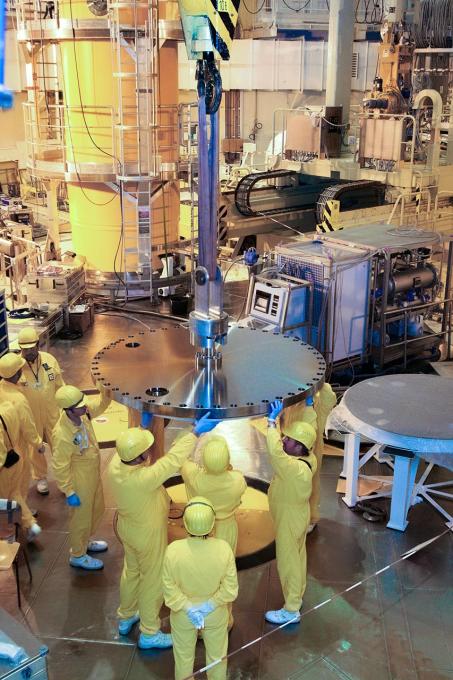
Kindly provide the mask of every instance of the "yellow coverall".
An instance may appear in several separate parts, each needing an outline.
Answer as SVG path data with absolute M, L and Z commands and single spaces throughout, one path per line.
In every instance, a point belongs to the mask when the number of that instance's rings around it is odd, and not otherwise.
M 0 498 L 14 500 L 20 504 L 22 511 L 22 526 L 28 530 L 35 522 L 27 503 L 23 488 L 23 477 L 27 459 L 23 452 L 28 450 L 28 447 L 40 447 L 41 441 L 31 418 L 28 405 L 24 408 L 18 408 L 7 402 L 2 402 L 0 406 L 0 414 L 5 422 L 8 434 L 4 430 L 3 426 L 0 420 L 0 449 L 4 451 L 4 458 L 8 450 L 13 449 L 20 456 L 19 461 L 9 468 L 3 467 L 4 459 L 0 462 Z
M 39 352 L 37 359 L 32 363 L 26 362 L 22 370 L 22 378 L 25 382 L 20 381 L 19 385 L 29 402 L 38 432 L 41 438 L 50 444 L 53 430 L 59 418 L 60 412 L 55 400 L 55 393 L 64 383 L 58 361 L 50 354 L 46 352 Z M 47 478 L 47 462 L 45 456 L 40 454 L 33 450 L 31 454 L 32 473 L 35 479 Z
M 146 463 L 133 466 L 124 464 L 116 452 L 108 467 L 108 477 L 118 510 L 118 532 L 124 547 L 124 562 L 120 585 L 120 604 L 118 615 L 120 619 L 126 619 L 135 615 L 138 609 L 140 617 L 140 629 L 144 634 L 151 635 L 160 630 L 160 619 L 159 615 L 163 602 L 162 579 L 162 563 L 168 541 L 167 528 L 170 499 L 162 484 L 180 469 L 183 463 L 196 447 L 197 439 L 191 432 L 187 431 L 178 437 L 167 454 L 160 458 L 152 466 Z
M 165 603 L 171 610 L 170 618 L 175 662 L 175 680 L 181 680 L 192 675 L 195 655 L 195 649 L 198 631 L 188 619 L 186 612 L 191 606 L 210 600 L 216 605 L 215 610 L 205 617 L 205 627 L 201 631 L 206 651 L 206 665 L 226 655 L 228 644 L 228 605 L 234 601 L 238 594 L 238 583 L 234 556 L 228 544 L 222 539 L 189 537 L 174 542 L 168 547 L 164 558 L 163 575 L 163 584 Z M 206 673 L 209 680 L 225 680 L 227 676 L 227 664 L 225 660 Z
M 31 467 L 30 454 L 33 449 L 38 449 L 42 444 L 42 439 L 37 431 L 34 421 L 33 415 L 28 401 L 18 386 L 3 379 L 0 382 L 0 403 L 8 403 L 12 405 L 15 413 L 21 412 L 20 422 L 24 425 L 19 430 L 18 438 L 15 443 L 14 447 L 16 451 L 21 457 L 23 462 L 20 474 L 21 478 L 20 485 L 21 494 L 24 500 L 27 498 L 31 480 Z
M 306 587 L 307 568 L 306 547 L 306 534 L 310 519 L 309 501 L 312 489 L 312 478 L 317 466 L 316 456 L 311 452 L 308 457 L 298 458 L 285 453 L 280 435 L 275 428 L 268 428 L 267 447 L 274 473 L 269 489 L 268 494 L 270 512 L 275 526 L 276 538 L 276 552 L 277 568 L 285 600 L 284 608 L 288 611 L 299 611 L 302 604 L 302 600 Z
M 313 477 L 312 486 L 312 493 L 310 499 L 310 507 L 311 517 L 310 522 L 314 524 L 318 523 L 320 519 L 320 477 L 324 448 L 324 433 L 327 420 L 329 414 L 336 404 L 336 397 L 329 383 L 325 383 L 321 389 L 316 394 L 314 400 L 314 407 L 310 407 L 305 406 L 305 402 L 300 402 L 292 406 L 285 408 L 282 415 L 283 421 L 286 426 L 294 421 L 303 421 L 312 425 L 317 432 L 317 438 L 313 450 L 317 460 L 317 469 Z
M 201 496 L 208 499 L 213 506 L 216 517 L 214 532 L 215 537 L 226 541 L 230 546 L 234 555 L 236 554 L 238 534 L 238 527 L 235 515 L 235 511 L 241 503 L 241 499 L 247 488 L 247 484 L 242 473 L 237 470 L 228 470 L 219 474 L 211 474 L 192 461 L 186 461 L 182 467 L 181 474 L 185 484 L 189 500 L 195 496 Z
M 78 557 L 85 555 L 89 539 L 98 526 L 104 512 L 104 500 L 100 472 L 100 455 L 98 443 L 92 425 L 91 420 L 105 411 L 111 400 L 102 391 L 100 397 L 85 398 L 88 406 L 88 414 L 83 416 L 81 426 L 75 426 L 63 410 L 52 434 L 52 447 L 53 451 L 52 466 L 59 489 L 68 497 L 75 492 L 79 497 L 82 504 L 78 507 L 71 507 L 69 527 L 71 556 Z
M 336 396 L 329 383 L 325 383 L 321 389 L 316 395 L 314 402 L 314 407 L 317 417 L 317 438 L 313 450 L 317 460 L 317 469 L 313 477 L 312 486 L 312 493 L 310 499 L 311 521 L 314 525 L 319 522 L 320 516 L 320 475 L 322 464 L 324 449 L 324 433 L 328 416 L 336 404 Z
M 3 467 L 7 454 L 7 448 L 5 444 L 3 434 L 4 432 L 3 427 L 0 427 L 0 472 Z M 0 492 L 0 498 L 4 498 L 1 494 Z M 1 412 L 1 404 L 0 406 L 0 414 Z M 5 438 L 7 438 L 6 435 L 5 433 Z

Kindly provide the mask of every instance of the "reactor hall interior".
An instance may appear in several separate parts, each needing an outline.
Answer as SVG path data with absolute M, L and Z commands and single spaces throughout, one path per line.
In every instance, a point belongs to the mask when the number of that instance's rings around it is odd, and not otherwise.
M 452 0 L 4 0 L 0 9 L 0 679 L 77 680 L 445 680 L 453 677 L 453 6 Z

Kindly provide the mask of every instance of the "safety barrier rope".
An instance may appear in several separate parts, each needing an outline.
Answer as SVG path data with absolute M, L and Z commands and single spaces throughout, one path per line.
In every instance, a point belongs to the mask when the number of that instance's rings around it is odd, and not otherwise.
M 292 619 L 238 648 L 187 676 L 184 680 L 191 680 L 210 670 L 219 664 L 227 660 L 280 631 L 289 625 L 298 622 L 303 618 L 316 611 L 357 588 L 372 579 L 378 576 L 399 564 L 438 540 L 448 533 L 453 532 L 453 524 L 440 534 L 417 545 L 404 553 L 396 560 L 357 582 L 340 592 L 330 597 L 300 614 L 300 619 L 299 616 Z

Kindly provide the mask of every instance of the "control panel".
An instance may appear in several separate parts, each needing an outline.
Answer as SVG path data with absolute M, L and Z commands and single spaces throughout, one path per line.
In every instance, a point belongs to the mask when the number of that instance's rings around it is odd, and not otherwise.
M 290 332 L 307 324 L 309 308 L 310 290 L 310 282 L 292 281 L 287 277 L 273 276 L 253 276 L 250 283 L 247 306 L 247 313 L 248 317 L 263 324 L 272 326 L 279 332 Z

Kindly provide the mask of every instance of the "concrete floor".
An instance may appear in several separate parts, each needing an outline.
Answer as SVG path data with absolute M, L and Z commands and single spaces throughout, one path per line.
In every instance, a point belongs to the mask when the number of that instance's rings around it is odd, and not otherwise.
M 326 458 L 322 473 L 322 520 L 317 530 L 308 538 L 308 586 L 304 602 L 304 611 L 338 593 L 342 596 L 303 618 L 301 624 L 276 633 L 232 657 L 228 671 L 230 680 L 335 680 L 440 680 L 453 679 L 453 537 L 450 533 L 409 560 L 369 580 L 349 593 L 342 591 L 395 560 L 409 548 L 440 533 L 446 528 L 440 516 L 424 503 L 411 509 L 409 526 L 404 535 L 387 529 L 384 524 L 371 524 L 345 507 L 335 490 L 342 463 L 340 458 Z M 53 481 L 50 496 L 42 498 L 32 489 L 29 503 L 38 509 L 43 535 L 29 548 L 34 581 L 29 588 L 23 572 L 24 612 L 18 612 L 13 579 L 3 573 L 0 578 L 0 605 L 26 624 L 49 648 L 49 677 L 53 680 L 125 680 L 168 679 L 174 677 L 172 652 L 140 652 L 136 647 L 137 630 L 128 638 L 117 638 L 116 612 L 122 552 L 111 527 L 114 510 L 109 489 L 105 486 L 107 509 L 98 535 L 110 542 L 103 573 L 83 573 L 68 567 L 67 509 Z M 230 635 L 229 652 L 273 629 L 263 619 L 264 610 L 282 606 L 282 595 L 274 561 L 239 572 L 240 595 L 234 606 L 235 625 Z M 98 315 L 93 328 L 78 342 L 59 341 L 50 349 L 60 360 L 66 381 L 92 388 L 89 370 L 90 359 L 98 349 L 127 330 L 132 333 L 140 330 L 140 324 L 129 318 Z M 247 453 L 253 453 L 264 473 L 263 440 L 257 432 L 247 440 Z M 102 450 L 103 471 L 114 452 Z M 203 666 L 203 648 L 199 644 L 196 668 Z M 142 322 L 154 327 L 159 321 L 140 316 Z M 167 430 L 169 438 L 175 433 L 172 422 Z M 244 440 L 236 435 L 237 447 Z

